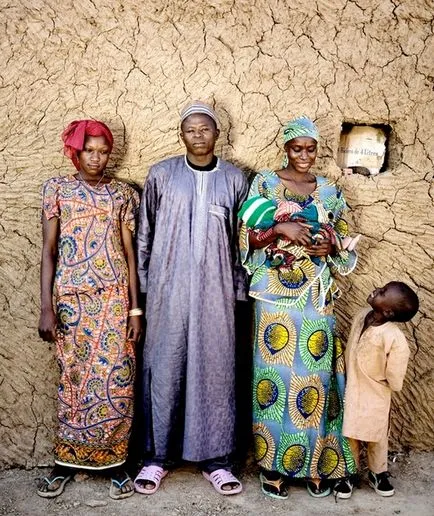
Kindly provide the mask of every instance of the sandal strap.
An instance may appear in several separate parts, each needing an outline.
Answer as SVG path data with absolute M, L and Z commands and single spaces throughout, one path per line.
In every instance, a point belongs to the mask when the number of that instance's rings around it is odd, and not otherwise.
M 240 482 L 230 471 L 223 469 L 219 469 L 209 474 L 210 479 L 214 482 L 220 487 L 223 485 L 230 483 L 235 483 L 240 484 Z
M 163 476 L 164 476 L 165 470 L 159 466 L 155 466 L 151 465 L 152 466 L 147 466 L 143 467 L 137 476 L 135 481 L 139 480 L 143 480 L 155 483 L 155 484 L 160 483 Z
M 127 482 L 131 480 L 131 479 L 127 474 L 127 477 L 121 482 L 120 482 L 113 478 L 111 480 L 112 484 L 113 484 L 119 489 L 121 489 Z
M 50 486 L 54 483 L 59 480 L 61 481 L 65 480 L 66 477 L 64 476 L 58 476 L 50 480 L 49 477 L 43 477 L 43 479 L 42 480 L 46 482 L 48 486 Z
M 284 485 L 284 480 L 280 477 L 279 479 L 275 480 L 271 480 L 267 479 L 263 474 L 261 477 L 261 480 L 262 484 L 266 484 L 276 488 L 279 492 L 283 483 Z

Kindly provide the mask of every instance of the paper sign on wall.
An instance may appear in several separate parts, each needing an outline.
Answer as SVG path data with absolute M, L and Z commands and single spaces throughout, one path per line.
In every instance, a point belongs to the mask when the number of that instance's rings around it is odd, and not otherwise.
M 383 129 L 370 126 L 353 126 L 349 132 L 342 132 L 338 152 L 337 163 L 340 168 L 359 167 L 366 167 L 372 175 L 378 174 L 384 162 L 386 147 L 386 136 Z

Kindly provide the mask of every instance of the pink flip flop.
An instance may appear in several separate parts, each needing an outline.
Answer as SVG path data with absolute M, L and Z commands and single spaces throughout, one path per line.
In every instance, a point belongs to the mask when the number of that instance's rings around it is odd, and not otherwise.
M 234 495 L 240 493 L 242 490 L 242 484 L 231 472 L 224 469 L 219 469 L 209 474 L 203 471 L 202 474 L 206 480 L 210 482 L 214 488 L 218 493 L 226 496 L 229 495 Z M 239 487 L 229 490 L 224 490 L 223 486 L 230 483 L 237 483 Z
M 159 489 L 161 481 L 169 472 L 158 466 L 149 465 L 142 468 L 140 472 L 134 480 L 134 484 L 136 492 L 143 494 L 150 495 L 155 493 Z M 137 482 L 151 483 L 155 483 L 155 487 L 151 489 L 147 489 Z

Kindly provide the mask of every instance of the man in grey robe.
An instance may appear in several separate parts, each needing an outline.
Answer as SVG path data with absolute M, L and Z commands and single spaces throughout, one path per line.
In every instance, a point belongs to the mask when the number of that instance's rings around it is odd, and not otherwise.
M 154 494 L 168 470 L 181 460 L 197 462 L 204 475 L 221 494 L 235 494 L 241 491 L 242 485 L 230 472 L 230 457 L 235 445 L 235 304 L 237 300 L 246 300 L 246 278 L 239 258 L 237 213 L 248 192 L 248 183 L 243 173 L 233 165 L 216 157 L 213 149 L 219 134 L 216 115 L 210 106 L 196 101 L 181 112 L 181 138 L 186 148 L 186 155 L 169 158 L 152 166 L 145 184 L 141 204 L 138 236 L 138 267 L 141 290 L 147 296 L 146 309 L 147 330 L 144 351 L 144 376 L 145 448 L 150 458 L 135 480 L 136 490 L 146 494 Z

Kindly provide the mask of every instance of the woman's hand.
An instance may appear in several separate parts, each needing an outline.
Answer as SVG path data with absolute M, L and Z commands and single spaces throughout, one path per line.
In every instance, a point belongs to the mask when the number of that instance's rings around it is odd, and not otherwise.
M 128 320 L 127 335 L 127 339 L 136 342 L 138 342 L 141 336 L 142 332 L 142 317 L 140 316 L 131 316 Z
M 49 221 L 44 213 L 42 218 L 43 228 L 43 242 L 40 277 L 41 281 L 41 310 L 38 331 L 40 337 L 46 342 L 52 342 L 56 341 L 57 317 L 53 308 L 53 287 L 55 275 L 58 251 L 59 221 L 58 217 L 52 217 Z
M 329 239 L 322 239 L 316 243 L 306 246 L 306 251 L 308 255 L 313 256 L 321 257 L 326 256 L 333 254 L 334 247 Z
M 293 244 L 306 247 L 311 245 L 311 238 L 310 225 L 303 222 L 286 222 L 282 223 L 278 223 L 274 228 L 275 234 L 282 238 L 289 240 Z
M 137 266 L 132 232 L 128 227 L 125 222 L 122 222 L 121 227 L 121 236 L 127 262 L 129 274 L 129 282 L 130 306 L 134 312 L 139 306 L 139 284 L 137 272 Z M 141 337 L 142 329 L 142 314 L 129 316 L 127 328 L 127 339 L 137 343 Z
M 50 309 L 42 310 L 41 313 L 38 328 L 38 332 L 40 337 L 46 342 L 54 342 L 56 338 L 57 321 L 57 317 L 52 308 Z

